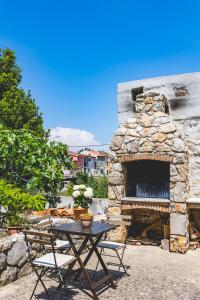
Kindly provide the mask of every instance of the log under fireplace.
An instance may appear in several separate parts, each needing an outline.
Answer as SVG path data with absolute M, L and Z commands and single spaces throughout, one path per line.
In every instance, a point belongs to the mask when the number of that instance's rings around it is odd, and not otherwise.
M 160 244 L 162 239 L 169 239 L 169 213 L 165 213 L 153 210 L 147 209 L 137 209 L 131 211 L 131 216 L 132 214 L 133 219 L 132 223 L 128 230 L 127 243 L 132 244 L 134 244 L 140 242 L 141 244 L 158 245 Z

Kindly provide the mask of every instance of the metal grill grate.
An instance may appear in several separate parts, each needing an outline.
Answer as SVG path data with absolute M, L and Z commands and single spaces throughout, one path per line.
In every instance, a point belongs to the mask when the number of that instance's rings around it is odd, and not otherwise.
M 136 197 L 141 197 L 146 198 L 144 197 L 153 198 L 160 198 L 169 199 L 169 184 L 167 181 L 165 182 L 154 184 L 148 183 L 142 182 L 144 183 L 137 183 L 136 186 Z

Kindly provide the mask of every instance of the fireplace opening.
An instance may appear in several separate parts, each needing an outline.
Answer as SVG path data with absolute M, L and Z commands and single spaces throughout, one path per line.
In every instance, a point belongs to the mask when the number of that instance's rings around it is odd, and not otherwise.
M 153 198 L 158 198 L 169 199 L 170 197 L 169 189 L 170 173 L 170 164 L 166 162 L 159 161 L 145 160 L 141 160 L 139 161 L 129 162 L 124 164 L 125 169 L 126 187 L 126 197 L 130 197 Z

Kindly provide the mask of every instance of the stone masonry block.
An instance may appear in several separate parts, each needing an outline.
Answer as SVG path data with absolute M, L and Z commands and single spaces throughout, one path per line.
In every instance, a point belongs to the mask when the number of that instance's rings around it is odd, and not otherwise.
M 171 213 L 170 216 L 170 234 L 173 235 L 180 235 L 185 236 L 187 231 L 186 224 L 186 215 L 175 213 Z

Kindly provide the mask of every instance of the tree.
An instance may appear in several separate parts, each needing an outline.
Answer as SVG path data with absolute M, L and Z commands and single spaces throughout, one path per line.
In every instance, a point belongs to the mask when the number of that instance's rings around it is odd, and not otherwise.
M 68 154 L 68 147 L 61 143 L 51 142 L 47 143 L 45 137 L 35 136 L 30 132 L 24 129 L 16 130 L 9 130 L 1 129 L 0 132 L 0 177 L 1 177 L 21 188 L 25 191 L 33 194 L 44 193 L 45 197 L 52 207 L 58 199 L 58 194 L 63 185 L 64 174 L 63 173 L 63 168 L 71 169 L 71 160 Z
M 19 129 L 24 128 L 34 132 L 34 134 L 41 135 L 41 136 L 45 134 L 45 131 L 43 127 L 43 122 L 42 115 L 39 111 L 34 99 L 32 99 L 30 91 L 27 93 L 19 86 L 22 78 L 21 70 L 16 63 L 16 59 L 15 55 L 13 51 L 9 49 L 0 50 L 0 123 L 4 125 L 7 129 Z
M 20 83 L 22 78 L 21 75 L 21 70 L 17 64 L 16 63 L 16 59 L 15 55 L 13 51 L 9 49 L 3 49 L 5 50 L 0 49 L 0 98 L 1 100 L 4 93 L 5 92 L 10 90 L 13 88 L 17 88 Z
M 32 99 L 30 91 L 27 93 L 19 86 L 22 78 L 22 71 L 16 63 L 15 53 L 9 49 L 0 50 L 0 158 L 0 177 L 13 184 L 24 191 L 34 195 L 43 193 L 51 206 L 58 200 L 57 196 L 63 184 L 63 168 L 71 168 L 71 161 L 68 154 L 68 147 L 64 144 L 47 141 L 47 133 L 44 129 L 42 116 L 36 104 L 34 99 Z

